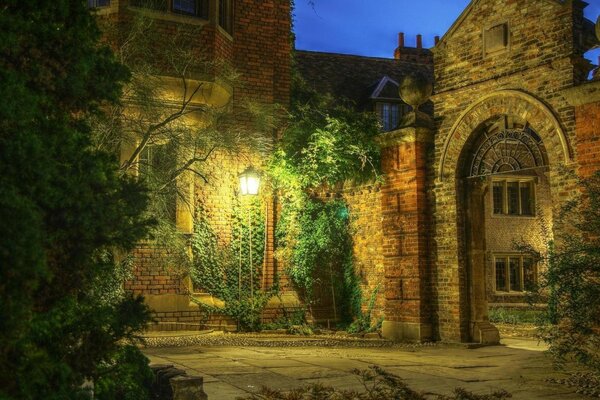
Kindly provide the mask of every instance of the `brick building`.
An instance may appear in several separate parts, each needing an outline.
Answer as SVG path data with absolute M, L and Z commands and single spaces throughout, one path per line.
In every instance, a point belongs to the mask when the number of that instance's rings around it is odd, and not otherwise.
M 592 66 L 582 55 L 599 44 L 599 28 L 582 16 L 586 4 L 578 0 L 473 0 L 445 35 L 430 49 L 422 49 L 420 37 L 415 48 L 405 46 L 402 34 L 393 60 L 303 51 L 296 52 L 297 70 L 315 89 L 354 101 L 359 109 L 378 112 L 385 131 L 381 134 L 383 183 L 343 189 L 355 225 L 354 254 L 366 294 L 382 284 L 376 303 L 376 314 L 384 317 L 383 334 L 391 339 L 419 341 L 434 340 L 492 343 L 498 341 L 498 331 L 487 320 L 488 305 L 524 304 L 525 294 L 540 272 L 535 260 L 515 250 L 514 242 L 526 241 L 541 251 L 547 239 L 539 223 L 544 220 L 552 235 L 552 216 L 577 189 L 576 176 L 586 176 L 600 168 L 600 80 L 587 80 Z M 197 46 L 210 59 L 226 59 L 241 73 L 242 85 L 234 90 L 210 80 L 211 91 L 202 101 L 217 104 L 231 102 L 233 107 L 247 99 L 282 105 L 289 103 L 291 58 L 289 2 L 280 0 L 233 0 L 157 1 L 158 7 L 142 7 L 140 1 L 94 0 L 100 14 L 125 20 L 137 12 L 156 20 L 156 26 L 167 34 L 177 26 L 202 27 Z M 164 328 L 198 327 L 203 316 L 189 298 L 194 291 L 186 277 L 174 274 L 161 260 L 160 252 L 149 243 L 141 245 L 136 256 L 136 276 L 128 288 L 144 295 Z M 237 176 L 248 164 L 216 154 L 211 187 L 192 179 L 191 201 L 209 208 L 211 223 L 224 233 L 231 230 L 230 212 Z M 429 115 L 424 124 L 397 93 L 405 77 L 416 72 L 434 82 L 433 96 L 419 109 Z M 264 272 L 267 284 L 276 271 L 273 253 L 274 203 L 268 199 Z M 193 230 L 191 212 L 177 208 L 177 224 L 184 232 Z M 197 299 L 214 304 L 220 300 L 197 294 Z

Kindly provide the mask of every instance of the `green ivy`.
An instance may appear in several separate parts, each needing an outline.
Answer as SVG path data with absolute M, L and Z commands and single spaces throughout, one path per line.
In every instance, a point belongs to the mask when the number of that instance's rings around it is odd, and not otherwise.
M 330 292 L 338 320 L 349 322 L 361 315 L 360 311 L 362 298 L 359 279 L 354 269 L 351 219 L 347 205 L 341 198 L 318 196 L 321 191 L 336 192 L 340 185 L 379 181 L 380 151 L 375 139 L 380 129 L 375 113 L 357 112 L 354 106 L 316 92 L 298 76 L 294 74 L 290 123 L 268 163 L 268 175 L 274 188 L 280 196 L 281 212 L 276 231 L 277 256 L 286 267 L 287 274 L 303 299 L 309 305 L 319 300 L 315 298 L 316 288 L 320 286 L 319 293 Z
M 224 301 L 225 309 L 211 308 L 203 305 L 208 312 L 219 313 L 230 316 L 238 321 L 239 330 L 261 330 L 261 314 L 269 299 L 277 289 L 261 290 L 261 278 L 265 244 L 265 222 L 264 204 L 259 197 L 244 197 L 235 199 L 231 214 L 232 240 L 227 246 L 221 244 L 208 219 L 206 210 L 201 204 L 196 211 L 195 231 L 191 239 L 193 258 L 191 276 L 194 286 Z M 250 254 L 253 262 L 250 263 Z

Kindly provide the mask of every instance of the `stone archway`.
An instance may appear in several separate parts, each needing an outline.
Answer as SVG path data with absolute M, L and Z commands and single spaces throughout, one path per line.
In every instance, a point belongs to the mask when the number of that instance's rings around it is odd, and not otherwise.
M 498 341 L 497 331 L 487 321 L 486 290 L 482 267 L 488 256 L 484 239 L 485 219 L 481 217 L 486 204 L 482 201 L 490 187 L 481 180 L 466 180 L 467 177 L 520 170 L 519 161 L 498 155 L 492 164 L 485 160 L 487 145 L 491 148 L 499 137 L 481 140 L 478 145 L 474 144 L 483 127 L 490 121 L 496 121 L 501 117 L 505 118 L 505 124 L 500 131 L 503 138 L 513 135 L 511 140 L 527 142 L 530 138 L 518 136 L 530 129 L 544 146 L 544 156 L 533 152 L 528 155 L 530 162 L 543 164 L 551 168 L 571 163 L 571 152 L 565 134 L 553 112 L 541 101 L 526 93 L 514 90 L 502 90 L 485 96 L 467 108 L 456 121 L 446 136 L 437 164 L 437 178 L 435 182 L 436 204 L 436 216 L 437 268 L 442 279 L 452 282 L 448 289 L 437 290 L 441 298 L 449 301 L 439 301 L 439 327 L 441 336 L 451 340 L 474 341 L 484 343 L 493 343 Z M 513 121 L 522 121 L 516 130 L 511 126 Z M 482 152 L 479 158 L 472 156 L 478 152 Z

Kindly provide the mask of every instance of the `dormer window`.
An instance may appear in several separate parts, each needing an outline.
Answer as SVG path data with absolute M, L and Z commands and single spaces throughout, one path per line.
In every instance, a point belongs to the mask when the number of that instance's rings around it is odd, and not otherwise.
M 384 131 L 389 131 L 394 129 L 398 126 L 399 116 L 399 105 L 391 103 L 377 103 L 377 110 L 380 120 L 382 126 Z
M 401 118 L 411 110 L 410 106 L 403 103 L 393 102 L 376 102 L 376 111 L 379 117 L 383 131 L 390 131 L 398 128 L 399 124 Z

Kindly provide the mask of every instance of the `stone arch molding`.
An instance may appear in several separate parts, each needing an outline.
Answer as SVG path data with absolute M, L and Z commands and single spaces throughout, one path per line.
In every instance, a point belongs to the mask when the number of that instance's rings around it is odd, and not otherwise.
M 438 177 L 441 182 L 451 174 L 455 174 L 457 170 L 459 157 L 465 144 L 470 136 L 480 124 L 495 116 L 504 114 L 517 116 L 528 122 L 541 138 L 546 148 L 550 165 L 568 164 L 573 160 L 566 136 L 558 120 L 550 108 L 541 101 L 530 94 L 517 90 L 501 90 L 487 94 L 471 105 L 463 112 L 454 124 L 446 139 L 442 150 L 438 173 Z

